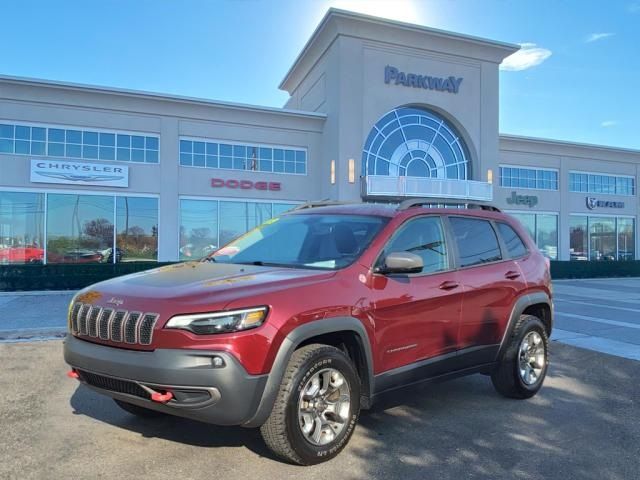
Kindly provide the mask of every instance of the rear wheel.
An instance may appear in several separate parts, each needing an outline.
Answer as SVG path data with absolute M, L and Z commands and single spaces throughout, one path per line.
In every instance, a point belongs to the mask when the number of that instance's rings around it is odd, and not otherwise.
M 360 381 L 356 371 L 348 356 L 340 350 L 332 346 L 313 344 L 301 348 L 294 352 L 285 372 L 282 384 L 270 416 L 261 428 L 261 432 L 267 446 L 277 455 L 293 463 L 304 465 L 316 464 L 333 458 L 345 447 L 354 430 L 360 410 Z
M 497 391 L 506 397 L 521 399 L 529 398 L 536 394 L 542 385 L 548 368 L 548 339 L 546 330 L 540 319 L 531 315 L 522 315 L 515 327 L 504 354 L 498 366 L 491 376 L 493 384 Z
M 126 402 L 120 400 L 114 399 L 114 402 L 121 408 L 127 412 L 133 415 L 143 418 L 156 418 L 165 415 L 161 412 L 149 409 L 136 405 Z

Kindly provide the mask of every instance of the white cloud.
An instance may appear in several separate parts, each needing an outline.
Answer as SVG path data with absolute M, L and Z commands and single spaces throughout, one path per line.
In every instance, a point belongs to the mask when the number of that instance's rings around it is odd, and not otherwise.
M 615 33 L 607 32 L 609 33 L 593 33 L 589 35 L 585 38 L 585 43 L 589 43 L 604 39 L 615 35 Z
M 506 71 L 522 71 L 539 65 L 552 55 L 551 51 L 547 49 L 539 47 L 534 43 L 520 43 L 521 49 L 505 59 L 500 66 L 500 69 Z
M 602 122 L 601 122 L 600 126 L 604 128 L 607 128 L 615 126 L 619 123 L 618 122 L 614 120 L 606 120 Z

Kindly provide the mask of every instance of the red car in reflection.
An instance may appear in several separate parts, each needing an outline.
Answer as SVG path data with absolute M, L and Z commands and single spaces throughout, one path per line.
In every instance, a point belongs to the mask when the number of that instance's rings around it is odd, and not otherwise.
M 16 247 L 9 247 L 0 249 L 0 263 L 13 263 L 17 264 L 30 263 L 43 263 L 44 255 L 44 250 L 36 246 L 18 246 Z

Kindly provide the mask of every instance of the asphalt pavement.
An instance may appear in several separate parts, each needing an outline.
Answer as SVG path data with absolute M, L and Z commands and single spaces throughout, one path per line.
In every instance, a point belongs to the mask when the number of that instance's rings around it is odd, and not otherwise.
M 640 360 L 640 278 L 609 278 L 602 279 L 560 280 L 554 282 L 555 326 L 552 338 L 563 343 L 636 360 Z
M 312 479 L 457 479 L 465 478 L 626 480 L 640 478 L 640 389 L 637 372 L 640 358 L 640 279 L 571 280 L 554 282 L 556 321 L 551 348 L 551 365 L 545 386 L 535 398 L 525 401 L 506 400 L 495 393 L 488 377 L 477 375 L 431 386 L 400 391 L 377 405 L 373 411 L 365 412 L 348 448 L 328 464 L 307 468 L 288 465 L 273 457 L 263 444 L 258 431 L 240 428 L 218 427 L 172 417 L 143 421 L 120 410 L 113 402 L 66 377 L 60 338 L 65 332 L 67 306 L 74 292 L 0 293 L 0 428 L 0 479 L 77 479 L 110 478 L 199 479 L 283 479 L 303 476 Z
M 165 479 L 367 479 L 393 480 L 428 479 L 535 479 L 628 480 L 640 477 L 640 392 L 637 362 L 553 342 L 551 348 L 551 365 L 546 383 L 536 398 L 523 401 L 506 399 L 495 393 L 488 377 L 477 375 L 426 387 L 405 390 L 377 405 L 373 411 L 364 413 L 349 445 L 336 459 L 314 467 L 291 466 L 275 459 L 263 445 L 258 431 L 231 427 L 218 427 L 172 417 L 147 420 L 138 419 L 120 410 L 110 399 L 97 394 L 65 376 L 61 339 L 40 342 L 0 344 L 0 427 L 0 479 L 117 479 L 140 478 Z

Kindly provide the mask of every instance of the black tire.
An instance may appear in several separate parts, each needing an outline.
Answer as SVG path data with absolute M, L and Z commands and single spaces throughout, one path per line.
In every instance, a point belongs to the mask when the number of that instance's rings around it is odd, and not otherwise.
M 149 409 L 136 405 L 126 402 L 120 400 L 114 399 L 114 402 L 121 408 L 127 412 L 138 417 L 145 418 L 155 418 L 160 417 L 166 415 L 161 412 L 154 410 Z
M 544 381 L 548 367 L 548 338 L 546 330 L 540 319 L 532 315 L 521 315 L 508 342 L 507 347 L 497 367 L 491 375 L 492 382 L 496 390 L 505 397 L 519 399 L 525 399 L 534 396 L 540 389 Z M 544 349 L 544 364 L 534 383 L 529 384 L 525 382 L 520 373 L 520 366 L 519 349 L 525 337 L 532 332 L 537 332 L 541 338 Z
M 355 428 L 360 413 L 360 380 L 356 370 L 348 356 L 340 350 L 334 347 L 320 344 L 313 344 L 302 347 L 294 352 L 288 364 L 270 416 L 261 428 L 262 436 L 267 446 L 278 456 L 292 463 L 302 465 L 310 465 L 327 461 L 339 454 L 348 442 Z M 320 446 L 315 445 L 303 435 L 298 415 L 299 401 L 302 390 L 315 373 L 328 368 L 335 369 L 343 376 L 349 387 L 350 406 L 348 416 L 343 428 L 330 443 Z

